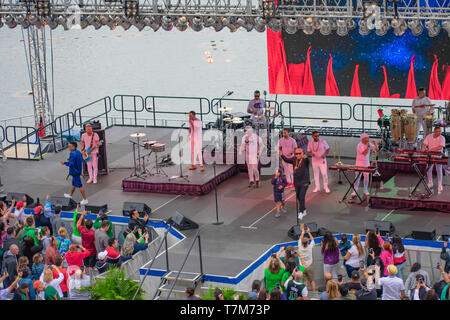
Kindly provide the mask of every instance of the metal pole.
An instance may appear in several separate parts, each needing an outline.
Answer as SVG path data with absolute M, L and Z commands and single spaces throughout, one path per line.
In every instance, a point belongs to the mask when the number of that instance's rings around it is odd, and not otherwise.
M 200 235 L 198 235 L 198 239 L 199 253 L 200 265 L 201 279 L 202 283 L 204 281 L 203 278 L 204 274 L 203 269 L 203 262 L 202 257 L 201 242 Z
M 169 262 L 168 249 L 167 234 L 166 232 L 164 239 L 165 244 L 165 248 L 166 264 L 166 269 L 168 273 L 169 271 Z
M 215 197 L 216 215 L 216 222 L 213 223 L 213 225 L 219 225 L 223 224 L 223 221 L 219 221 L 218 204 L 217 188 L 216 175 L 216 163 L 215 159 L 213 164 L 214 174 L 214 178 L 215 188 L 214 186 L 215 193 Z

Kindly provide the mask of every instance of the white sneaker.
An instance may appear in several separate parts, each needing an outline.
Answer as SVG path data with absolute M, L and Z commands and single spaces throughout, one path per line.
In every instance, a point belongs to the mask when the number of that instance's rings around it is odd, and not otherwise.
M 67 198 L 72 199 L 72 196 L 70 194 L 66 194 L 65 192 L 64 197 Z
M 298 219 L 302 220 L 303 218 L 303 212 L 300 212 L 299 210 L 298 215 Z
M 92 179 L 90 177 L 87 181 L 88 184 L 92 183 Z
M 303 215 L 302 219 L 303 218 L 307 215 L 307 211 L 305 210 L 304 210 Z
M 369 197 L 370 193 L 369 192 L 365 192 L 364 195 L 367 197 Z
M 286 213 L 287 211 L 287 209 L 283 206 L 282 205 L 281 210 L 282 212 Z
M 95 178 L 93 181 L 94 184 L 97 184 L 97 180 Z
M 81 201 L 80 204 L 80 205 L 84 205 L 88 204 L 88 199 L 85 199 Z
M 326 193 L 330 193 L 330 189 L 326 186 L 324 188 Z
M 438 194 L 441 194 L 443 190 L 443 186 L 442 185 L 438 185 Z

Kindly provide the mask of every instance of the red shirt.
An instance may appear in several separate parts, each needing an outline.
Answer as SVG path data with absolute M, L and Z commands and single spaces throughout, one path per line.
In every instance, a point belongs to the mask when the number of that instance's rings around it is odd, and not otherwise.
M 69 277 L 66 269 L 64 268 L 58 268 L 61 273 L 63 273 L 64 277 L 64 279 L 60 284 L 61 291 L 63 292 L 63 293 L 68 291 L 68 283 Z M 58 270 L 52 269 L 52 271 L 54 279 L 57 279 L 59 276 Z
M 119 252 L 118 252 L 114 249 L 111 247 L 109 246 L 104 249 L 106 250 L 108 254 L 107 255 L 108 258 L 115 259 L 119 258 L 120 256 Z
M 85 248 L 90 251 L 90 255 L 96 256 L 97 254 L 95 244 L 95 230 L 89 230 L 85 228 L 85 227 L 81 225 L 77 228 L 81 235 L 82 245 Z
M 85 250 L 81 252 L 77 251 L 72 252 L 68 251 L 65 256 L 66 261 L 69 266 L 75 265 L 79 267 L 81 267 L 83 264 L 83 259 L 91 255 L 91 254 L 90 250 L 86 250 L 88 249 Z

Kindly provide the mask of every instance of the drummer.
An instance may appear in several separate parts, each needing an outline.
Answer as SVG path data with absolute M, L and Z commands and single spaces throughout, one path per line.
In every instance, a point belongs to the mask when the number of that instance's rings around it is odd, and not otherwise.
M 426 137 L 423 143 L 422 151 L 428 149 L 428 151 L 438 151 L 442 152 L 445 145 L 445 138 L 441 134 L 441 128 L 437 126 L 434 128 L 434 132 Z M 443 171 L 442 164 L 436 164 L 436 168 L 438 180 L 438 194 L 441 194 L 443 190 L 442 181 L 442 175 Z M 427 171 L 428 182 L 428 186 L 430 189 L 433 188 L 433 184 L 432 173 L 434 165 L 432 163 Z
M 433 114 L 434 109 L 434 105 L 431 101 L 426 95 L 426 91 L 424 87 L 420 87 L 418 91 L 418 97 L 413 100 L 412 105 L 412 111 L 417 117 L 417 137 L 418 139 L 421 128 L 424 132 L 424 138 L 426 134 L 426 124 L 424 118 L 425 115 Z
M 254 99 L 249 101 L 248 107 L 247 109 L 247 113 L 251 114 L 251 118 L 254 124 L 255 123 L 265 123 L 266 118 L 265 117 L 265 113 L 266 105 L 265 100 L 261 99 L 260 96 L 260 92 L 261 91 L 257 90 L 254 93 Z

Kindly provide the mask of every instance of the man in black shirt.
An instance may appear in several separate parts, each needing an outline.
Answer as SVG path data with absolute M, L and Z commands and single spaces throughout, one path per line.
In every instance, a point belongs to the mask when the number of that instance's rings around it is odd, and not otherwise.
M 299 207 L 298 218 L 303 220 L 303 217 L 307 215 L 306 211 L 305 202 L 306 193 L 308 188 L 310 184 L 309 167 L 309 159 L 300 147 L 295 150 L 295 156 L 291 158 L 288 158 L 282 154 L 282 153 L 279 149 L 279 155 L 285 162 L 293 164 L 294 172 L 294 184 L 296 192 L 296 196 L 299 203 Z
M 360 275 L 358 270 L 353 270 L 351 274 L 351 278 L 350 281 L 345 284 L 349 291 L 353 294 L 355 294 L 358 290 L 362 289 L 362 287 L 360 281 Z
M 367 286 L 367 279 L 363 278 L 362 278 L 360 282 L 361 284 L 361 289 L 357 291 L 356 291 L 355 295 L 358 301 L 359 300 L 377 300 L 377 293 L 375 288 L 374 288 L 369 289 Z

